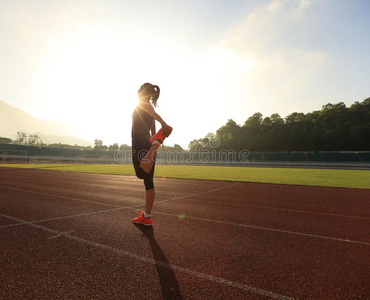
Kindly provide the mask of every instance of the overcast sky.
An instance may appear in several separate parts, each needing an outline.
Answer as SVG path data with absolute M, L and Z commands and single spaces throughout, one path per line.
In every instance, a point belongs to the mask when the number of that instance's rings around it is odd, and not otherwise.
M 174 128 L 173 135 L 168 140 L 168 145 L 179 144 L 186 148 L 191 140 L 201 138 L 217 129 L 231 119 L 242 125 L 253 113 L 261 112 L 265 117 L 277 112 L 283 117 L 293 112 L 309 112 L 320 109 L 323 104 L 343 102 L 348 106 L 369 97 L 370 60 L 369 56 L 370 42 L 370 0 L 196 0 L 178 1 L 174 0 L 106 1 L 0 0 L 0 99 L 43 120 L 65 121 L 74 124 L 78 136 L 93 141 L 97 138 L 108 144 L 116 142 L 130 144 L 131 114 L 137 102 L 137 91 L 142 83 L 149 82 L 159 85 L 161 89 L 157 112 Z

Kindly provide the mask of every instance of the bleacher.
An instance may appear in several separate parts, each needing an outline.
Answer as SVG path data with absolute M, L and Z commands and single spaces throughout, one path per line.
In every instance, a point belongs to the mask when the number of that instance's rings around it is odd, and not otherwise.
M 363 162 L 370 162 L 370 152 L 362 152 L 358 153 L 359 156 Z
M 247 160 L 250 161 L 263 161 L 263 153 L 259 152 L 250 152 L 248 156 L 247 155 Z
M 22 161 L 22 156 L 24 161 L 33 162 L 66 162 L 70 163 L 77 162 L 91 162 L 114 163 L 114 155 L 115 151 L 100 150 L 92 149 L 67 148 L 63 147 L 62 148 L 45 146 L 17 145 L 19 144 L 0 144 L 0 162 L 11 161 Z M 17 160 L 15 160 L 15 156 L 17 156 Z
M 319 153 L 308 153 L 308 158 L 310 162 L 361 162 L 361 160 L 359 156 L 355 153 L 351 152 L 321 152 Z
M 164 152 L 160 149 L 157 154 L 158 164 L 199 164 L 210 163 L 229 164 L 262 163 L 362 163 L 370 163 L 370 152 L 247 152 L 237 152 L 230 150 L 225 150 L 216 152 L 216 150 L 199 152 L 186 151 L 182 152 L 170 151 Z M 126 150 L 120 154 L 112 150 L 101 150 L 85 148 L 75 148 L 40 146 L 21 145 L 13 144 L 0 144 L 0 163 L 13 161 L 34 162 L 83 163 L 131 163 L 131 158 L 130 149 Z
M 276 153 L 270 152 L 272 153 L 266 152 L 268 153 L 264 153 L 264 161 L 277 162 L 306 162 L 307 160 L 304 152 L 297 153 Z
M 41 148 L 36 146 L 29 146 L 13 144 L 0 144 L 0 151 L 26 151 L 28 156 L 29 155 L 33 156 L 36 155 L 43 155 Z

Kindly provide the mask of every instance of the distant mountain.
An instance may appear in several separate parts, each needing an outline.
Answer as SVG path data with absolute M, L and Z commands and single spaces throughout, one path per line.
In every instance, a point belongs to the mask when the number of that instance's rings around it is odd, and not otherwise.
M 69 125 L 67 123 L 46 121 L 40 120 L 33 116 L 0 100 L 0 137 L 6 137 L 14 140 L 18 131 L 22 131 L 29 135 L 30 134 L 37 134 L 45 144 L 58 143 L 74 145 L 89 146 L 93 144 L 92 142 L 79 138 L 73 136 L 73 128 Z

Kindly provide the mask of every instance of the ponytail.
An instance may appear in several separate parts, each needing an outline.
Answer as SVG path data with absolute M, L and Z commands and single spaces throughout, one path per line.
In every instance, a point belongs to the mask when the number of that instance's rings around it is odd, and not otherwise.
M 153 95 L 151 99 L 151 101 L 154 107 L 158 106 L 157 105 L 157 101 L 159 97 L 160 93 L 160 88 L 156 85 L 151 86 L 153 87 Z

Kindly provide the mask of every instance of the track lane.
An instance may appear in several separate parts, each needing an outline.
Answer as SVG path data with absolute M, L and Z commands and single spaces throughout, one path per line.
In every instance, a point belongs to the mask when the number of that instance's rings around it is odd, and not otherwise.
M 219 182 L 176 180 L 156 180 L 158 198 L 154 208 L 157 213 L 153 216 L 155 224 L 152 234 L 131 223 L 135 209 L 122 209 L 118 206 L 142 202 L 142 183 L 132 177 L 67 173 L 48 171 L 14 173 L 19 181 L 0 176 L 0 185 L 16 188 L 32 188 L 33 192 L 17 191 L 0 187 L 1 212 L 14 213 L 34 221 L 44 221 L 0 229 L 8 275 L 14 287 L 21 284 L 18 280 L 20 274 L 29 281 L 30 286 L 43 286 L 37 292 L 47 296 L 46 290 L 53 296 L 51 286 L 58 287 L 55 280 L 48 284 L 44 274 L 41 282 L 32 275 L 32 271 L 21 265 L 33 261 L 39 275 L 47 269 L 39 259 L 44 256 L 51 260 L 53 255 L 58 255 L 58 261 L 64 261 L 62 270 L 54 263 L 54 279 L 61 275 L 61 285 L 68 287 L 61 293 L 72 297 L 92 295 L 88 288 L 90 282 L 98 298 L 105 293 L 114 297 L 127 288 L 134 295 L 134 285 L 141 291 L 143 283 L 146 287 L 140 295 L 151 295 L 153 299 L 159 299 L 174 287 L 178 296 L 191 299 L 200 299 L 209 296 L 215 299 L 242 297 L 248 299 L 263 298 L 275 295 L 308 299 L 368 296 L 369 271 L 365 267 L 369 262 L 367 245 L 355 245 L 333 240 L 327 240 L 306 236 L 295 236 L 287 233 L 233 225 L 234 220 L 243 225 L 250 221 L 257 221 L 265 225 L 269 222 L 278 226 L 295 223 L 303 230 L 311 230 L 326 222 L 327 218 L 303 218 L 297 213 L 281 210 L 268 213 L 263 209 L 221 205 L 209 202 L 221 201 L 237 204 L 257 196 L 275 195 L 274 199 L 263 204 L 273 208 L 280 203 L 277 195 L 282 194 L 281 201 L 285 206 L 294 200 L 286 201 L 285 197 L 289 189 L 302 192 L 302 188 L 252 184 L 246 183 L 230 186 L 231 182 Z M 339 200 L 333 193 L 342 194 L 340 201 L 352 203 L 347 189 L 330 189 L 329 202 L 326 196 L 328 189 L 313 188 L 313 195 L 309 196 L 310 187 L 306 187 L 305 200 L 323 200 L 328 210 L 330 202 Z M 353 196 L 367 216 L 365 196 L 369 194 L 361 190 L 352 190 Z M 117 253 L 130 253 L 145 259 L 123 258 L 123 269 L 116 270 L 114 259 L 118 259 Z M 94 273 L 99 264 L 104 264 L 104 273 L 111 269 L 115 272 L 105 275 L 113 281 L 104 285 L 103 277 Z M 71 195 L 75 191 L 87 202 L 62 199 Z M 51 200 L 36 193 L 55 193 L 55 199 Z M 121 283 L 124 268 L 134 278 L 126 279 Z M 0 216 L 0 224 L 8 224 L 17 222 Z M 41 242 L 43 246 L 29 253 L 23 252 Z M 360 225 L 369 226 L 363 219 L 352 229 L 357 232 Z M 68 272 L 76 274 L 70 281 L 63 275 Z M 258 289 L 253 292 L 241 289 L 242 285 Z M 100 259 L 94 260 L 84 259 L 85 254 Z M 50 235 L 41 235 L 40 231 L 50 230 Z M 135 264 L 140 270 L 144 268 L 143 274 L 137 274 Z M 269 296 L 255 291 L 265 291 L 273 293 Z M 25 293 L 30 293 L 32 289 L 22 286 Z M 248 218 L 244 218 L 236 214 L 241 211 Z M 37 206 L 27 205 L 26 201 L 31 201 Z M 311 220 L 313 227 L 307 226 L 307 220 Z M 321 203 L 314 207 L 319 213 Z M 57 219 L 47 220 L 54 214 Z M 156 264 L 156 260 L 168 265 Z M 15 201 L 3 200 L 12 197 Z M 44 208 L 44 213 L 35 217 Z M 225 223 L 216 223 L 220 218 Z M 80 274 L 90 279 L 85 281 Z M 186 209 L 185 216 L 179 214 Z M 78 246 L 77 240 L 85 246 Z M 58 254 L 58 248 L 65 249 Z M 206 218 L 214 222 L 204 222 Z M 35 182 L 34 176 L 40 174 Z M 202 198 L 208 202 L 199 202 Z M 62 189 L 67 184 L 68 190 Z

